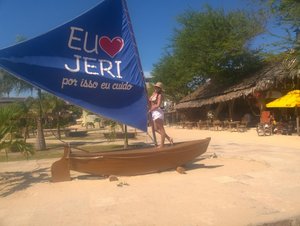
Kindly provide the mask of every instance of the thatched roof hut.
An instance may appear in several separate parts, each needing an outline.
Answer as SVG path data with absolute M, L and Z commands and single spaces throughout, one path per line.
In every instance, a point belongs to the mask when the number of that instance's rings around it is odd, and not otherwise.
M 256 92 L 266 91 L 277 87 L 282 85 L 285 80 L 292 80 L 296 78 L 300 78 L 300 72 L 297 68 L 297 63 L 295 59 L 291 60 L 286 60 L 280 63 L 270 63 L 262 68 L 261 70 L 249 77 L 243 80 L 239 83 L 227 88 L 220 88 L 209 82 L 199 87 L 196 91 L 185 97 L 175 107 L 176 110 L 181 110 L 193 108 L 198 108 L 206 105 L 210 105 L 222 102 L 225 102 L 242 97 L 245 97 Z

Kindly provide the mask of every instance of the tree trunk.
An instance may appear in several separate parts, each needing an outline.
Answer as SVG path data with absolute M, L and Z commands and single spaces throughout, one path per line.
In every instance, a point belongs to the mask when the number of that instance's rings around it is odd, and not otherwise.
M 36 140 L 35 147 L 37 151 L 44 150 L 46 149 L 46 144 L 43 131 L 42 121 L 41 117 L 37 117 L 36 121 L 37 123 L 37 135 Z
M 41 90 L 39 89 L 38 88 L 39 105 L 39 114 L 36 120 L 37 126 L 37 135 L 36 140 L 35 147 L 37 151 L 44 150 L 46 149 L 46 144 L 44 135 L 43 131 L 42 120 L 42 114 L 41 97 Z
M 29 134 L 29 130 L 27 125 L 23 128 L 23 132 L 24 142 L 26 142 L 27 138 L 30 138 Z
M 60 120 L 60 116 L 58 116 L 57 125 L 57 129 L 58 139 L 61 140 L 61 133 Z

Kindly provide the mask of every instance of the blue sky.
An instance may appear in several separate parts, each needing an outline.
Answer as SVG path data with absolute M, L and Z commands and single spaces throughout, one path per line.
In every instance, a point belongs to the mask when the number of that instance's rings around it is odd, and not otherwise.
M 143 68 L 145 75 L 149 74 L 153 68 L 153 64 L 157 63 L 164 52 L 165 47 L 169 44 L 175 28 L 177 24 L 176 17 L 189 9 L 200 10 L 208 2 L 213 8 L 224 8 L 225 10 L 238 9 L 253 8 L 250 0 L 127 0 L 129 10 L 137 42 Z M 9 0 L 0 0 L 0 49 L 11 45 L 15 44 L 17 35 L 25 36 L 28 39 L 44 33 L 49 30 L 54 28 L 74 18 L 94 6 L 103 0 Z

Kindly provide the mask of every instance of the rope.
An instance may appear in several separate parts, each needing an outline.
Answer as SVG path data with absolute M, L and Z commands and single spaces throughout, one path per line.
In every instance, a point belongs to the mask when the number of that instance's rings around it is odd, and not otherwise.
M 155 141 L 151 135 L 147 132 L 146 135 L 147 133 L 147 135 L 151 140 L 154 145 L 157 146 L 156 142 Z
M 64 141 L 57 137 L 55 133 L 51 130 L 52 135 L 58 140 L 64 144 L 68 145 L 70 148 L 70 143 Z

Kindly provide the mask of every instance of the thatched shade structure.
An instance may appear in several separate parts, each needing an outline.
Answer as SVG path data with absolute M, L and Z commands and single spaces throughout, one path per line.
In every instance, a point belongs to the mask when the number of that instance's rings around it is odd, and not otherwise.
M 193 108 L 198 108 L 206 105 L 210 105 L 222 102 L 225 102 L 242 97 L 246 97 L 251 94 L 258 92 L 269 90 L 276 87 L 287 79 L 291 79 L 300 78 L 300 73 L 297 69 L 297 63 L 295 59 L 291 60 L 286 60 L 280 63 L 270 63 L 264 67 L 259 71 L 253 75 L 243 80 L 239 83 L 230 87 L 226 88 L 218 88 L 213 84 L 207 83 L 199 87 L 196 91 L 185 97 L 175 107 L 176 110 L 181 110 Z

